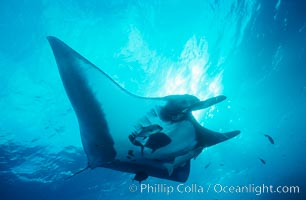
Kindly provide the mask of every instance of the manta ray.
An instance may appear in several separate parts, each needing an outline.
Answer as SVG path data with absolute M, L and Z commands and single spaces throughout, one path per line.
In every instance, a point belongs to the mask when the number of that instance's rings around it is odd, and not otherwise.
M 241 131 L 233 131 L 225 133 L 219 133 L 205 128 L 199 124 L 193 116 L 192 111 L 204 109 L 209 107 L 226 99 L 223 95 L 217 96 L 203 101 L 192 95 L 172 95 L 161 97 L 146 97 L 138 96 L 128 91 L 114 81 L 111 77 L 56 37 L 47 37 L 53 51 L 63 85 L 77 117 L 83 147 L 88 159 L 88 168 L 102 167 L 135 174 L 134 180 L 143 181 L 150 176 L 180 182 L 186 182 L 190 172 L 190 160 L 197 157 L 203 149 L 227 140 L 238 135 Z

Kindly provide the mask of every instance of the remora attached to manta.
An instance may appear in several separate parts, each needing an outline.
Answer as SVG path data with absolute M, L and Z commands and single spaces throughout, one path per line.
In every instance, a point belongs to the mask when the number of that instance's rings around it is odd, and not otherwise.
M 227 140 L 238 135 L 241 131 L 235 131 L 224 133 L 218 133 L 207 129 L 201 126 L 192 115 L 192 111 L 203 109 L 225 100 L 226 96 L 217 96 L 201 102 L 197 97 L 190 95 L 172 95 L 163 97 L 151 98 L 137 96 L 127 91 L 118 84 L 102 71 L 78 53 L 57 38 L 50 36 L 48 38 L 55 57 L 60 75 L 67 94 L 77 116 L 83 147 L 88 159 L 88 167 L 92 169 L 98 167 L 103 167 L 125 172 L 135 173 L 135 180 L 141 181 L 150 176 L 181 182 L 185 182 L 188 178 L 190 170 L 190 160 L 200 154 L 203 149 Z

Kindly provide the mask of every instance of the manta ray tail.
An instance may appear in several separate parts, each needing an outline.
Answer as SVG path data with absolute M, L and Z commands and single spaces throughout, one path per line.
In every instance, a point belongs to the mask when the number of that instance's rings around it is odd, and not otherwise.
M 65 180 L 68 180 L 77 175 L 87 170 L 88 168 L 89 170 L 89 166 L 86 167 L 76 172 L 70 176 L 69 175 L 66 179 L 65 177 Z

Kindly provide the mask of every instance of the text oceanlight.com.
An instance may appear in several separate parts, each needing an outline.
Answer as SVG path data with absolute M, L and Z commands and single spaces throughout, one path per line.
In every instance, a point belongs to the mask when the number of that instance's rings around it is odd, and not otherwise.
M 276 186 L 263 184 L 261 185 L 250 184 L 246 185 L 231 185 L 233 186 L 218 184 L 209 184 L 205 185 L 195 184 L 180 184 L 176 185 L 158 184 L 141 184 L 139 185 L 131 184 L 129 189 L 132 193 L 137 191 L 141 193 L 163 193 L 167 195 L 171 195 L 173 193 L 180 193 L 184 194 L 189 193 L 211 193 L 209 192 L 218 193 L 236 194 L 241 193 L 252 193 L 256 195 L 269 194 L 267 193 L 274 194 L 300 194 L 300 186 Z

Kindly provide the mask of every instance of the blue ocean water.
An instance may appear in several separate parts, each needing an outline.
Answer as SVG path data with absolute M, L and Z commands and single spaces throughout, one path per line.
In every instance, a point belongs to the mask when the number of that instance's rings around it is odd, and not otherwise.
M 305 170 L 306 118 L 306 13 L 306 2 L 302 0 L 188 0 L 151 0 L 80 1 L 40 0 L 27 1 L 0 1 L 0 199 L 11 199 L 157 199 L 305 199 L 306 174 Z M 140 191 L 141 184 L 130 181 L 134 175 L 101 168 L 86 171 L 68 180 L 64 179 L 87 165 L 87 160 L 82 148 L 77 120 L 62 84 L 52 52 L 46 39 L 49 34 L 60 38 L 103 70 L 127 90 L 140 96 L 159 96 L 189 93 L 204 99 L 221 94 L 228 96 L 227 101 L 193 115 L 206 127 L 221 132 L 238 129 L 242 131 L 241 135 L 231 140 L 206 149 L 191 164 L 191 171 L 188 181 L 182 186 L 188 191 L 168 193 L 163 191 Z M 238 192 L 218 192 L 219 186 L 258 186 L 263 185 L 284 186 L 282 193 Z M 150 177 L 143 184 L 176 188 L 179 183 Z M 299 186 L 299 195 L 285 190 L 290 186 Z M 204 192 L 187 190 L 196 185 L 204 187 Z M 265 134 L 273 137 L 274 145 L 269 141 Z M 130 191 L 132 184 L 139 189 L 135 192 Z M 208 187 L 213 188 L 207 192 Z

